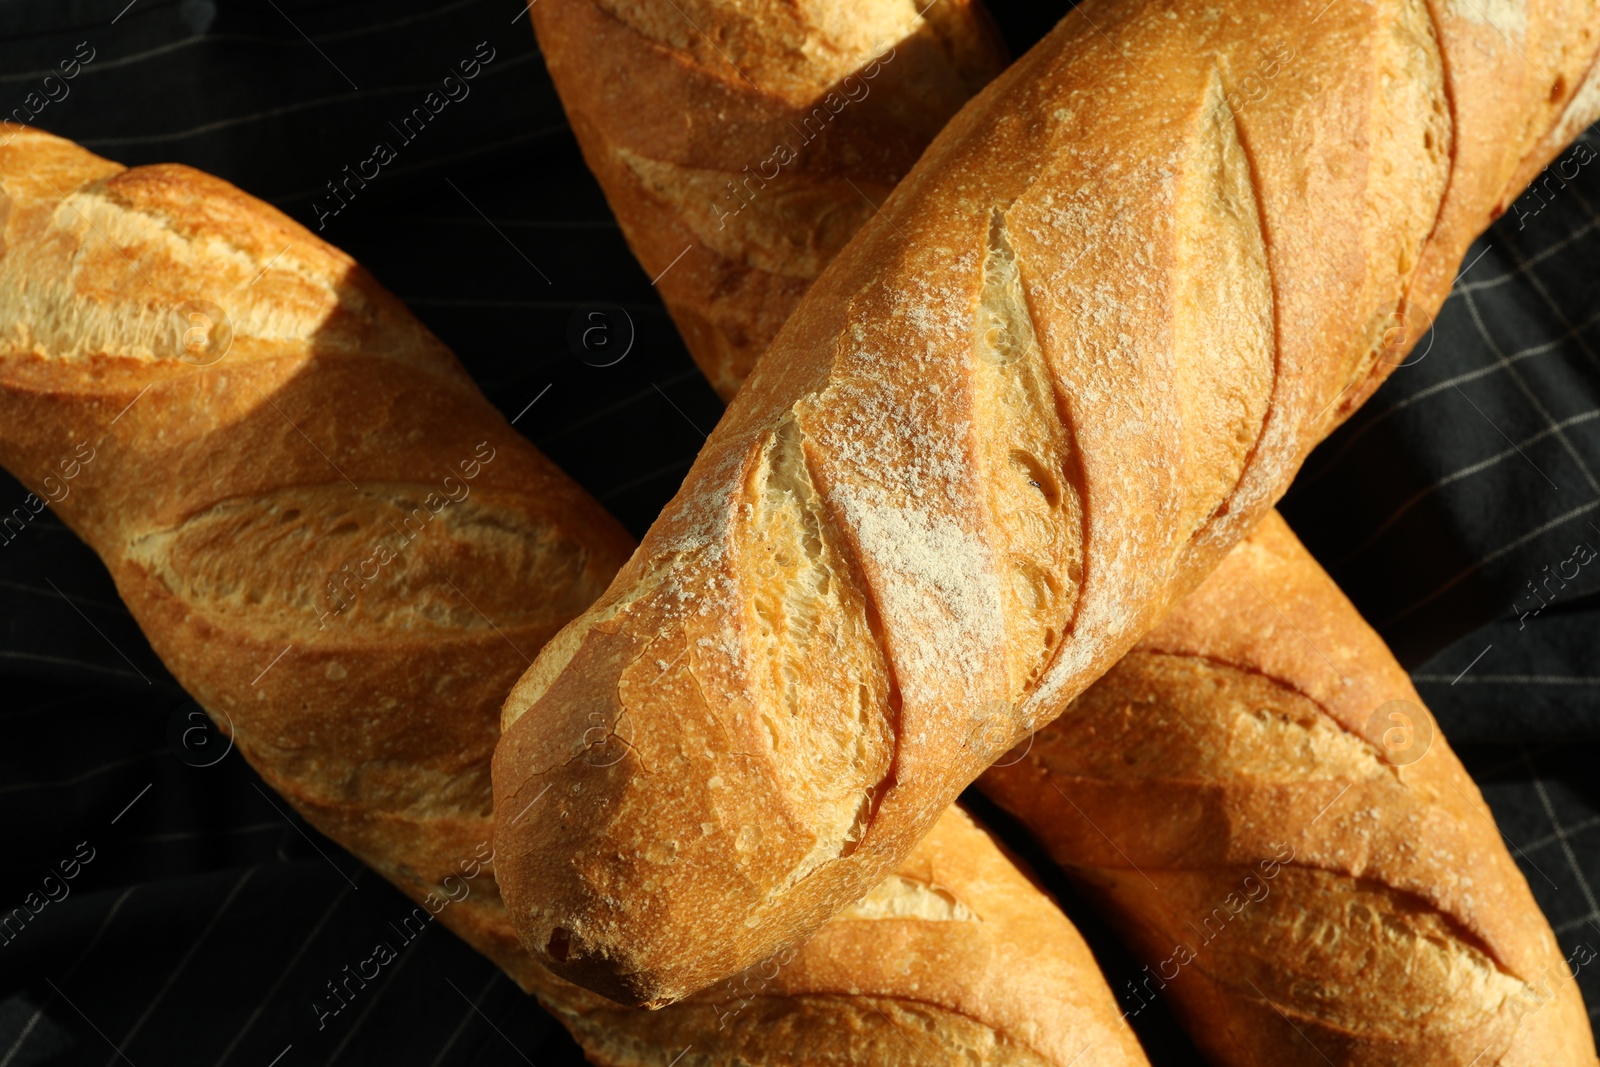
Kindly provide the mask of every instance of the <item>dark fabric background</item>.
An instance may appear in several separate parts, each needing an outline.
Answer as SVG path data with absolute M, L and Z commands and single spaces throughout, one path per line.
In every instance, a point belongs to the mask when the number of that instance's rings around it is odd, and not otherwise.
M 219 174 L 315 228 L 325 183 L 356 162 L 482 41 L 495 51 L 466 99 L 451 104 L 321 231 L 357 257 L 454 348 L 489 396 L 526 434 L 639 533 L 670 496 L 719 412 L 584 168 L 515 0 L 304 2 L 300 0 L 0 0 L 0 106 L 19 107 L 59 62 L 94 51 L 64 98 L 41 109 L 33 122 L 127 164 L 178 160 Z M 91 855 L 64 898 L 0 946 L 0 1066 L 110 1064 L 571 1064 L 582 1058 L 558 1025 L 446 931 L 430 928 L 322 1030 L 310 1005 L 343 967 L 361 960 L 409 907 L 399 894 L 298 820 L 214 734 L 185 734 L 195 708 L 153 656 L 94 556 L 46 511 L 0 551 L 0 909 L 17 906 L 62 860 Z M 1494 807 L 1508 842 L 1566 946 L 1600 945 L 1600 795 L 1590 771 L 1600 740 L 1600 562 L 1533 592 L 1585 540 L 1600 549 L 1599 164 L 1567 165 L 1572 177 L 1523 202 L 1474 248 L 1435 330 L 1374 400 L 1314 456 L 1284 506 L 1298 531 L 1400 653 Z M 576 306 L 595 301 L 622 308 L 636 336 L 626 360 L 601 369 L 575 359 L 565 336 Z M 1092 941 L 1117 991 L 1137 970 L 1044 863 L 1039 869 Z M 1018 52 L 1045 31 L 1067 6 L 993 0 L 994 11 Z M 1159 1004 L 1134 1020 L 1158 1066 L 1199 1062 Z M 1004 817 L 973 801 L 1018 850 L 1038 858 Z M 22 503 L 24 489 L 0 475 L 0 512 Z M 1600 982 L 1580 973 L 1591 1004 L 1600 1004 Z

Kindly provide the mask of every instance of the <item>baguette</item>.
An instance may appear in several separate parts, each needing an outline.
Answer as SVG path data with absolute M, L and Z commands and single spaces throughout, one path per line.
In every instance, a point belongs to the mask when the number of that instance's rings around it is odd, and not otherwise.
M 725 401 L 732 396 L 819 272 L 871 215 L 950 117 L 1005 65 L 1004 49 L 978 0 L 840 2 L 836 0 L 673 0 L 569 0 L 530 7 L 543 55 L 586 160 L 600 183 L 630 246 L 659 290 L 694 358 Z
M 979 788 L 1022 821 L 1125 935 L 1149 966 L 1122 999 L 1131 1014 L 1157 999 L 1169 1002 L 1211 1062 L 1237 1067 L 1310 1067 L 1315 1064 L 1481 1067 L 1595 1065 L 1590 1023 L 1572 972 L 1595 957 L 1565 959 L 1472 781 L 1433 724 L 1403 669 L 1274 512 L 1194 593 L 1015 757 L 985 772 Z
M 507 924 L 489 862 L 492 796 L 488 772 L 501 700 L 534 651 L 601 591 L 631 547 L 621 526 L 520 436 L 481 394 L 445 347 L 353 261 L 274 209 L 218 179 L 179 165 L 126 169 L 49 134 L 8 124 L 0 129 L 0 460 L 101 556 L 126 604 L 173 675 L 214 717 L 261 776 L 308 819 L 529 986 L 538 974 Z
M 802 947 L 787 950 L 728 983 L 657 1012 L 626 1008 L 549 975 L 539 991 L 541 1002 L 579 1039 L 592 1063 L 609 1067 L 824 1067 L 924 1067 L 956 1063 L 997 1067 L 1145 1067 L 1147 1061 L 1076 929 L 963 812 L 949 808 L 896 872 L 859 903 L 836 916 Z
M 1556 0 L 1517 7 L 1515 38 L 1468 7 L 1432 10 L 1418 0 L 1215 7 L 1090 1 L 961 113 L 801 303 L 641 547 L 598 604 L 554 639 L 507 700 L 495 763 L 497 806 L 511 811 L 550 791 L 550 817 L 497 828 L 501 881 L 522 942 L 562 976 L 625 1003 L 663 1005 L 734 973 L 805 935 L 880 880 L 982 767 L 1053 715 L 1118 658 L 1262 518 L 1312 445 L 1372 391 L 1440 304 L 1466 243 L 1498 212 L 1570 114 L 1596 51 L 1594 5 Z M 600 768 L 578 759 L 594 729 L 627 739 L 626 757 Z M 1247 76 L 1269 88 L 1242 97 Z
M 1281 854 L 1265 846 L 1276 828 L 1283 848 L 1306 844 L 1294 837 L 1352 765 L 1373 772 L 1358 715 L 1364 704 L 1408 697 L 1410 713 L 1428 723 L 1405 674 L 1273 512 L 1177 610 L 1040 734 L 1023 764 L 989 770 L 978 785 L 1024 821 L 1147 954 L 1150 969 L 1125 997 L 1133 1015 L 1162 993 L 1171 967 L 1179 1016 L 1216 1063 L 1239 1067 L 1320 1063 L 1323 1049 L 1345 1064 L 1595 1064 L 1592 1036 L 1570 969 L 1471 783 L 1440 737 L 1422 789 L 1399 767 L 1387 803 L 1372 805 L 1385 827 L 1425 826 L 1447 866 L 1390 879 L 1398 849 L 1373 858 L 1347 833 L 1320 843 L 1339 864 L 1336 871 L 1297 864 L 1285 878 Z M 1343 669 L 1343 720 L 1329 720 L 1304 694 L 1325 692 L 1328 671 Z M 1297 776 L 1285 783 L 1269 776 L 1275 754 L 1302 753 Z M 1199 651 L 1180 659 L 1159 650 L 1178 632 L 1197 633 Z M 1156 891 L 1130 865 L 1135 854 L 1166 862 Z M 1305 656 L 1307 639 L 1345 654 L 1335 669 Z M 1236 909 L 1260 922 L 1213 945 Z M 1587 124 L 1582 108 L 1569 107 L 1556 148 Z M 1272 813 L 1252 811 L 1247 798 L 1276 786 Z M 1288 725 L 1288 738 L 1262 732 L 1255 721 L 1273 714 Z M 1432 875 L 1442 884 L 1426 888 L 1426 911 L 1405 888 Z M 1463 907 L 1462 871 L 1471 873 L 1477 911 Z M 1180 961 L 1199 943 L 1192 979 L 1181 979 Z M 1395 725 L 1382 715 L 1370 741 L 1381 743 Z M 1345 738 L 1337 755 L 1324 742 L 1329 724 Z M 1487 932 L 1480 920 L 1484 905 L 1497 909 Z M 1248 987 L 1266 970 L 1265 997 Z M 1265 663 L 1288 666 L 1257 682 Z M 1271 1002 L 1298 1021 L 1292 1024 L 1267 1008 Z M 1249 746 L 1240 753 L 1240 735 L 1260 738 Z M 668 215 L 644 225 L 674 226 Z M 1110 865 L 1102 874 L 1082 857 Z M 1195 859 L 1191 841 L 1207 842 Z M 1440 783 L 1452 787 L 1437 805 Z M 1334 950 L 1318 949 L 1320 933 Z

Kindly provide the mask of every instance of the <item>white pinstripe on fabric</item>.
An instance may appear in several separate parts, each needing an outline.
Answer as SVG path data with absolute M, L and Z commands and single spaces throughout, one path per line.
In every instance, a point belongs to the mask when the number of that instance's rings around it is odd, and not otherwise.
M 164 999 L 202 944 L 246 884 L 260 868 L 254 865 L 246 869 L 228 891 L 209 920 L 174 967 L 155 995 L 126 1034 L 118 1044 L 120 1050 L 129 1047 L 145 1024 Z M 106 1061 L 105 1067 L 112 1067 L 118 1058 L 127 1058 L 122 1052 L 118 1053 Z
M 1506 555 L 1522 545 L 1549 531 L 1574 520 L 1600 507 L 1600 498 L 1573 509 L 1548 521 L 1484 556 L 1460 571 L 1444 583 L 1406 608 L 1377 624 L 1377 628 L 1381 629 L 1407 617 L 1436 599 L 1487 564 Z
M 1338 462 L 1371 430 L 1391 416 L 1446 390 L 1502 372 L 1505 368 L 1497 363 L 1452 376 L 1425 387 L 1390 404 L 1365 418 L 1316 471 L 1298 483 L 1300 488 L 1315 484 L 1337 467 Z M 1505 356 L 1505 361 L 1513 364 L 1532 357 L 1558 351 L 1563 343 L 1575 336 L 1577 332 L 1600 324 L 1600 310 L 1560 337 L 1518 350 Z
M 63 975 L 60 984 L 65 985 L 98 945 L 113 921 L 129 897 L 138 889 L 139 885 L 129 885 L 116 897 L 90 941 Z M 27 1038 L 42 1017 L 51 999 L 47 998 L 39 1006 L 0 1061 L 0 1067 L 9 1067 L 17 1054 L 24 1046 Z
M 442 1067 L 446 1056 L 455 1045 L 471 1020 L 474 1014 L 481 1011 L 481 1004 L 501 975 L 499 968 L 492 968 L 487 980 L 477 994 L 469 1003 L 468 1009 L 429 1065 L 429 1067 Z
M 1564 831 L 1570 835 L 1593 827 L 1600 826 L 1600 815 L 1594 815 L 1565 826 Z M 1540 838 L 1528 843 L 1526 847 L 1529 851 L 1535 851 L 1556 843 L 1560 840 L 1561 834 L 1553 832 L 1544 838 Z
M 433 928 L 430 923 L 413 940 L 400 950 L 398 959 L 394 961 L 383 981 L 324 1063 L 324 1067 L 332 1067 L 359 1031 L 363 1024 L 398 978 L 406 966 L 417 953 L 418 946 Z
M 679 460 L 628 480 L 600 494 L 596 498 L 600 503 L 605 503 L 627 492 L 678 472 L 687 472 L 693 460 Z
M 0 710 L 0 717 L 8 717 L 19 718 L 53 710 L 62 706 L 93 699 L 90 694 L 79 693 L 33 704 L 25 708 L 8 710 Z
M 1600 685 L 1600 676 L 1592 677 L 1552 675 L 1476 675 L 1460 678 L 1459 684 L 1553 685 Z M 1451 683 L 1452 679 L 1450 675 L 1416 674 L 1411 677 L 1417 682 L 1440 683 Z
M 496 218 L 491 216 L 489 222 L 496 226 L 509 229 L 520 228 L 568 230 L 580 230 L 601 229 L 611 231 L 621 231 L 614 219 L 579 219 L 569 220 L 547 219 L 520 219 Z M 465 216 L 442 216 L 408 215 L 403 219 L 407 225 L 484 226 L 485 222 L 481 218 Z M 637 306 L 661 310 L 660 304 L 641 305 Z
M 1515 270 L 1488 279 L 1462 284 L 1457 291 L 1462 293 L 1482 291 L 1498 287 L 1521 276 L 1523 270 L 1543 262 L 1595 231 L 1596 222 L 1592 220 L 1545 248 L 1522 264 Z
M 228 1059 L 239 1046 L 246 1034 L 252 1029 L 285 981 L 320 934 L 339 906 L 352 891 L 351 885 L 341 885 L 329 905 L 282 969 L 276 979 L 258 1001 L 256 1006 L 234 1037 L 223 1050 L 213 1067 L 224 1067 Z M 357 871 L 353 880 L 359 882 L 367 870 L 363 867 Z
M 76 605 L 86 604 L 99 610 L 131 618 L 131 614 L 121 602 L 112 603 L 95 599 L 74 593 L 75 599 L 70 602 Z M 43 597 L 49 599 L 62 599 L 55 591 L 8 580 L 0 579 L 0 587 Z
M 546 445 L 619 413 L 654 395 L 656 389 L 647 386 L 626 395 L 614 403 L 595 410 L 548 434 L 540 435 L 540 442 Z M 693 367 L 658 380 L 658 385 L 671 386 L 699 377 L 699 371 Z
M 270 831 L 279 832 L 284 828 L 282 822 L 267 822 L 214 830 L 179 832 L 157 834 L 140 837 L 122 839 L 118 843 L 124 846 L 143 844 L 170 844 L 184 841 L 213 839 L 219 837 L 242 836 Z
M 512 145 L 538 139 L 568 129 L 567 124 L 563 122 L 489 142 L 446 156 L 435 157 L 424 163 L 400 167 L 384 167 L 381 176 L 397 176 L 412 175 L 437 169 L 445 165 L 491 153 Z M 326 190 L 319 186 L 293 193 L 274 195 L 269 201 L 276 205 L 282 205 L 319 196 Z
M 34 782 L 0 786 L 0 795 L 35 790 L 56 789 L 77 785 L 106 772 L 134 765 L 148 759 L 155 758 L 167 754 L 167 749 L 152 749 L 131 757 L 127 757 L 103 764 L 65 779 L 43 782 Z
M 534 300 L 444 297 L 403 297 L 409 306 L 456 308 L 484 310 L 571 310 L 582 302 L 577 300 Z M 640 311 L 645 312 L 659 310 L 647 304 L 620 305 L 631 312 Z
M 117 667 L 67 657 L 9 649 L 0 649 L 0 659 L 46 663 L 57 666 L 63 666 L 119 678 L 131 680 L 140 678 L 137 674 Z M 0 793 L 5 792 L 7 787 L 0 787 Z
M 1580 865 L 1568 839 L 1568 830 L 1561 825 L 1542 778 L 1534 764 L 1531 756 L 1524 750 L 1524 762 L 1529 771 L 1532 784 L 1553 829 L 1570 869 L 1578 881 L 1589 910 L 1587 919 L 1600 918 L 1600 905 Z
M 1518 368 L 1508 362 L 1497 344 L 1489 333 L 1478 308 L 1476 298 L 1469 294 L 1464 299 L 1472 321 L 1480 333 L 1486 345 L 1505 371 L 1506 375 L 1516 386 L 1541 419 L 1552 429 L 1563 448 L 1578 466 L 1589 485 L 1591 491 L 1600 497 L 1600 484 L 1565 432 L 1557 428 L 1556 421 L 1537 392 L 1530 387 Z M 1574 339 L 1582 344 L 1581 335 L 1575 335 Z M 1565 324 L 1570 331 L 1571 324 Z
M 302 48 L 304 43 L 300 39 L 253 34 L 220 34 L 202 33 L 129 55 L 102 61 L 97 56 L 94 63 L 82 67 L 79 76 L 101 73 L 133 65 L 174 52 L 201 42 Z M 319 34 L 319 41 L 330 42 L 355 39 L 421 21 L 437 18 L 456 10 L 479 3 L 479 0 L 458 0 L 426 12 L 346 31 Z M 37 81 L 47 76 L 60 76 L 56 68 L 42 68 L 11 74 L 0 74 L 0 84 Z M 154 5 L 139 9 L 139 14 L 148 15 L 163 9 Z
M 91 149 L 148 144 L 158 144 L 187 139 L 262 120 L 361 99 L 404 94 L 419 94 L 439 88 L 440 78 L 424 82 L 353 91 L 279 106 L 243 115 L 215 120 L 182 130 L 163 133 L 117 137 L 84 138 L 80 143 Z M 497 62 L 483 69 L 479 77 L 486 78 L 539 58 L 538 52 L 529 52 L 504 61 Z
M 1368 537 L 1344 555 L 1328 565 L 1330 570 L 1341 566 L 1370 547 L 1401 518 L 1429 495 L 1458 481 L 1489 469 L 1513 456 L 1519 455 L 1520 451 L 1557 431 L 1554 426 L 1540 431 L 1515 443 L 1513 447 L 1445 475 L 1413 494 L 1378 525 Z M 1600 409 L 1595 409 L 1561 421 L 1559 428 L 1565 428 L 1600 418 Z

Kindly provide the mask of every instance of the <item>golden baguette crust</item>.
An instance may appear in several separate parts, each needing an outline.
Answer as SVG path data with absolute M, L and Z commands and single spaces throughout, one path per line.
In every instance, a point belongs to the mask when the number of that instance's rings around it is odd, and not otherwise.
M 1165 621 L 1036 736 L 1022 759 L 990 769 L 979 782 L 983 791 L 1020 818 L 1098 902 L 1148 962 L 1145 983 L 1122 998 L 1135 1013 L 1150 999 L 1169 1002 L 1213 1062 L 1250 1067 L 1335 1063 L 1352 1065 L 1593 1065 L 1596 1061 L 1589 1023 L 1572 969 L 1544 919 L 1476 787 L 1431 722 L 1406 674 L 1275 512 Z
M 635 254 L 653 279 L 697 363 L 724 399 L 730 399 L 816 276 L 881 203 L 952 114 L 1005 66 L 1005 51 L 978 0 L 840 2 L 836 0 L 569 0 L 530 8 L 546 64 L 564 103 L 573 131 Z
M 123 599 L 174 676 L 229 731 L 250 763 L 309 820 L 418 900 L 459 896 L 463 865 L 475 872 L 488 849 L 492 800 L 488 769 L 503 694 L 544 640 L 595 598 L 631 546 L 616 522 L 513 430 L 477 390 L 446 348 L 353 261 L 285 216 L 221 180 L 179 165 L 125 168 L 41 131 L 5 125 L 0 145 L 0 462 L 35 491 L 84 442 L 93 452 L 54 509 L 105 561 Z M 472 881 L 468 900 L 444 908 L 440 918 L 524 981 L 532 967 L 508 930 L 491 872 Z
M 888 879 L 859 903 L 830 920 L 811 940 L 718 987 L 656 1012 L 623 1007 L 550 975 L 538 989 L 541 1002 L 575 1034 L 592 1062 L 607 1067 L 657 1067 L 683 1052 L 678 1067 L 925 1067 L 930 1064 L 993 1067 L 1131 1067 L 1148 1063 L 1087 948 L 1068 920 L 962 811 L 951 807 Z
M 1587 0 L 1521 4 L 1513 37 L 1461 5 L 1435 12 L 1417 0 L 1241 6 L 1088 2 L 961 113 L 801 303 L 638 552 L 598 604 L 556 638 L 508 698 L 495 766 L 497 806 L 514 811 L 549 788 L 550 817 L 498 829 L 502 882 L 521 939 L 562 975 L 627 1003 L 665 1004 L 739 970 L 815 928 L 882 878 L 972 777 L 1110 666 L 1266 512 L 1311 446 L 1357 403 L 1412 341 L 1394 326 L 1434 312 L 1465 243 L 1503 204 L 1516 171 L 1547 142 L 1595 54 L 1595 7 Z M 628 757 L 598 769 L 579 758 L 596 721 L 628 740 Z M 1249 72 L 1270 86 L 1253 100 L 1236 92 Z

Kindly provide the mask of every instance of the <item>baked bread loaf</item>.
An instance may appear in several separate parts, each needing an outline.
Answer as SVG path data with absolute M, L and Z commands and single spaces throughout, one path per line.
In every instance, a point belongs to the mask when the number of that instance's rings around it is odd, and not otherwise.
M 1213 1063 L 1234 1067 L 1542 1065 L 1596 1064 L 1588 1017 L 1572 973 L 1594 957 L 1565 960 L 1478 791 L 1433 724 L 1405 672 L 1274 512 L 1161 625 L 1020 750 L 980 778 L 980 789 L 1022 820 L 1149 964 L 1139 982 L 1120 993 L 1124 1010 L 1136 1014 L 1152 1001 L 1169 1003 Z
M 566 0 L 529 7 L 547 67 L 564 103 L 573 130 L 634 252 L 658 288 L 693 356 L 724 400 L 730 399 L 816 276 L 873 213 L 950 117 L 1006 64 L 1004 50 L 978 0 L 854 0 L 674 0 Z
M 179 165 L 127 169 L 44 132 L 6 125 L 0 142 L 0 462 L 53 508 L 105 561 L 123 599 L 172 674 L 217 720 L 264 779 L 317 827 L 360 857 L 526 984 L 534 967 L 509 931 L 489 867 L 491 803 L 489 766 L 504 694 L 546 638 L 593 600 L 629 552 L 630 539 L 611 517 L 522 438 L 484 398 L 445 347 L 353 261 L 277 211 L 221 180 Z
M 549 791 L 547 818 L 497 827 L 501 884 L 522 941 L 563 976 L 623 1002 L 662 1005 L 728 976 L 804 936 L 883 878 L 970 779 L 1108 668 L 1265 515 L 1311 446 L 1375 387 L 1440 303 L 1465 244 L 1500 209 L 1568 113 L 1597 50 L 1594 5 L 1560 0 L 1519 5 L 1509 28 L 1464 5 L 1432 10 L 1419 0 L 1216 7 L 1091 0 L 957 116 L 891 198 L 814 285 L 723 420 L 678 493 L 602 600 L 554 639 L 508 699 L 495 764 L 497 808 L 514 811 Z M 625 757 L 600 768 L 578 758 L 595 729 L 627 740 Z
M 866 1067 L 925 1067 L 958 1063 L 994 1067 L 1133 1067 L 1147 1062 L 1083 941 L 1065 917 L 963 812 L 951 807 L 890 877 L 860 902 L 836 916 L 805 945 L 786 950 L 731 980 L 657 1012 L 626 1008 L 550 975 L 539 989 L 540 1000 L 579 1039 L 592 1063 L 612 1067 Z

